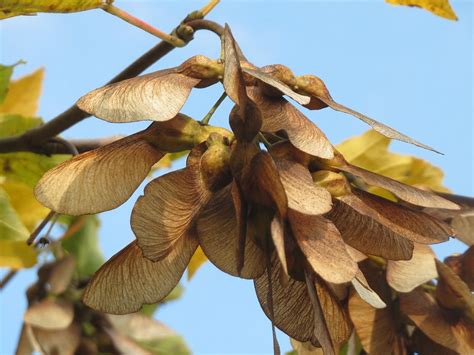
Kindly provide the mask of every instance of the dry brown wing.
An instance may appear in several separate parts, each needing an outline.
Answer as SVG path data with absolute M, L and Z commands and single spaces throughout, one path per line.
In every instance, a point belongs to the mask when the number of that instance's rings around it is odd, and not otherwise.
M 207 202 L 212 195 L 204 186 L 200 177 L 199 164 L 195 164 L 159 177 L 151 182 L 145 187 L 143 196 L 139 197 L 133 209 L 131 219 L 131 225 L 144 256 L 153 261 L 157 261 L 165 257 L 174 249 L 174 245 L 182 239 L 190 232 L 201 209 Z
M 333 109 L 354 116 L 372 127 L 376 131 L 389 138 L 399 140 L 405 142 L 439 153 L 438 151 L 407 136 L 386 125 L 353 110 L 338 103 L 333 100 L 323 81 L 319 78 L 312 75 L 305 75 L 297 78 L 298 85 L 304 84 L 306 94 L 311 94 L 312 96 Z M 306 108 L 313 109 L 319 109 L 325 106 L 321 104 L 311 103 Z
M 145 120 L 166 121 L 176 116 L 186 101 L 191 91 L 201 80 L 180 73 L 176 68 L 159 71 L 105 86 L 92 91 L 78 100 L 77 105 L 80 109 L 90 114 L 107 121 L 117 123 L 131 122 Z
M 259 69 L 247 68 L 242 68 L 243 71 L 248 74 L 262 82 L 278 90 L 282 95 L 286 95 L 302 105 L 307 105 L 310 101 L 310 97 L 299 94 L 294 91 L 288 86 L 279 80 Z
M 25 313 L 23 318 L 25 323 L 33 327 L 48 330 L 57 330 L 64 329 L 70 326 L 74 317 L 74 313 L 73 304 L 69 301 L 58 298 L 56 299 L 45 299 L 40 302 L 30 306 Z
M 345 161 L 343 161 L 335 168 L 358 177 L 370 185 L 381 187 L 393 193 L 401 199 L 412 204 L 424 207 L 442 208 L 455 210 L 460 209 L 458 205 L 439 196 L 431 192 L 419 189 L 415 187 L 404 184 L 392 179 L 369 171 L 350 164 Z
M 326 281 L 334 283 L 342 283 L 351 281 L 355 276 L 358 269 L 357 264 L 351 257 L 346 250 L 344 241 L 335 226 L 328 220 L 321 216 L 311 216 L 290 210 L 289 213 L 289 219 L 293 235 L 311 267 L 319 275 Z
M 334 223 L 346 243 L 365 254 L 376 255 L 391 260 L 408 260 L 411 258 L 413 249 L 413 242 L 396 233 L 369 216 L 363 214 L 341 200 L 335 199 L 333 202 L 333 209 L 325 216 Z
M 310 341 L 314 344 L 319 344 L 314 334 L 314 314 L 305 283 L 290 278 L 287 285 L 283 285 L 280 281 L 282 269 L 279 265 L 277 258 L 273 258 L 271 273 L 271 283 L 266 272 L 254 280 L 257 297 L 263 310 L 269 319 L 271 319 L 276 327 L 291 337 L 302 342 Z M 268 294 L 270 291 L 270 282 L 272 285 L 273 317 L 268 303 Z
M 35 195 L 39 202 L 56 212 L 69 215 L 76 215 L 91 214 L 113 209 L 124 203 L 133 193 L 145 178 L 153 165 L 163 157 L 164 153 L 154 148 L 146 139 L 150 132 L 145 130 L 102 147 L 76 156 L 46 172 L 35 187 Z
M 258 277 L 263 274 L 266 265 L 262 261 L 265 257 L 263 252 L 255 243 L 251 237 L 247 235 L 245 239 L 245 246 L 242 263 L 238 252 L 239 248 L 239 240 L 238 225 L 236 215 L 236 210 L 234 206 L 230 190 L 231 186 L 229 185 L 213 195 L 209 202 L 203 208 L 197 221 L 197 229 L 200 246 L 210 261 L 220 269 L 231 275 L 251 279 Z M 239 267 L 240 263 L 242 264 L 239 273 Z
M 331 194 L 326 189 L 319 187 L 314 184 L 310 173 L 307 168 L 300 164 L 289 160 L 273 157 L 273 159 L 277 167 L 288 201 L 288 207 L 298 212 L 310 215 L 320 215 L 330 211 L 332 204 Z
M 429 244 L 447 241 L 453 233 L 452 229 L 445 223 L 423 212 L 412 209 L 393 202 L 375 195 L 354 188 L 353 193 L 340 197 L 340 200 L 352 207 L 360 213 L 370 217 L 402 236 L 414 242 L 426 244 Z
M 284 98 L 273 98 L 265 96 L 258 87 L 249 87 L 247 90 L 249 97 L 254 101 L 261 111 L 262 117 L 262 125 L 260 130 L 263 132 L 274 133 L 282 131 L 286 134 L 293 145 L 300 150 L 308 154 L 325 159 L 331 159 L 334 155 L 334 149 L 324 133 L 301 112 Z
M 68 327 L 64 329 L 52 331 L 39 328 L 32 328 L 32 332 L 39 346 L 42 353 L 49 354 L 74 355 L 79 345 L 81 337 L 81 329 L 79 325 L 74 322 Z
M 390 308 L 377 309 L 372 307 L 367 303 L 355 292 L 349 299 L 349 313 L 357 334 L 365 351 L 370 354 L 406 354 L 405 346 L 402 339 L 398 338 L 399 330 L 390 311 Z
M 474 347 L 474 339 L 471 334 L 474 334 L 474 325 L 462 322 L 453 323 L 450 318 L 449 313 L 439 307 L 434 298 L 422 290 L 418 289 L 409 293 L 403 293 L 399 295 L 400 299 L 400 310 L 407 316 L 422 330 L 424 334 L 437 343 L 461 354 L 471 354 Z
M 97 271 L 88 285 L 84 293 L 83 302 L 90 307 L 103 312 L 115 314 L 125 314 L 138 311 L 144 304 L 153 304 L 159 302 L 169 294 L 178 283 L 198 245 L 197 237 L 193 234 L 188 234 L 176 242 L 172 251 L 163 259 L 157 262 L 153 262 L 144 257 L 141 250 L 134 241 L 115 255 Z
M 388 284 L 395 290 L 399 292 L 409 292 L 424 283 L 436 278 L 438 274 L 436 270 L 435 261 L 435 254 L 429 246 L 417 243 L 414 243 L 413 257 L 409 260 L 401 260 L 397 261 L 387 260 L 387 272 L 386 276 Z

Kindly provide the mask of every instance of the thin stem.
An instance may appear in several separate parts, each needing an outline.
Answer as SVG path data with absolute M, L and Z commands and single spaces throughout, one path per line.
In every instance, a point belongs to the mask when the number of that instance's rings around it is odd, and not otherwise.
M 175 36 L 166 33 L 156 28 L 123 10 L 111 4 L 108 4 L 101 8 L 107 12 L 117 17 L 118 17 L 134 26 L 139 28 L 155 36 L 172 45 L 176 47 L 182 47 L 186 45 L 186 42 L 179 38 Z
M 263 132 L 259 132 L 258 135 L 259 141 L 264 144 L 267 149 L 269 149 L 271 146 L 271 144 L 265 137 L 262 133 Z
M 228 95 L 224 92 L 219 98 L 209 111 L 204 117 L 201 121 L 201 123 L 206 124 L 208 124 L 212 116 L 220 105 L 224 100 L 227 96 Z
M 17 274 L 18 270 L 9 270 L 7 274 L 4 276 L 0 282 L 0 290 L 4 288 L 11 280 L 16 274 Z
M 63 145 L 69 152 L 71 154 L 74 156 L 79 154 L 78 150 L 76 146 L 70 142 L 64 139 L 59 137 L 56 137 L 52 139 L 52 140 L 57 142 Z
M 215 6 L 217 6 L 220 1 L 221 0 L 212 0 L 202 8 L 199 11 L 201 15 L 202 13 L 202 17 L 206 16 Z
M 224 31 L 224 27 L 217 23 L 216 22 L 202 19 L 196 19 L 185 23 L 184 25 L 189 26 L 195 31 L 202 30 L 206 30 L 210 31 L 214 33 L 218 36 L 220 37 L 223 35 Z
M 56 212 L 52 211 L 50 211 L 46 217 L 44 219 L 32 233 L 26 241 L 28 245 L 31 245 L 42 230 L 46 225 L 56 214 Z

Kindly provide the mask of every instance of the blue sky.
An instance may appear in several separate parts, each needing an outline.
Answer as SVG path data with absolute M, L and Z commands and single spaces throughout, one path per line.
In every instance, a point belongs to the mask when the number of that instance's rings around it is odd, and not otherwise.
M 445 153 L 439 155 L 397 142 L 392 144 L 393 151 L 417 155 L 444 169 L 446 185 L 458 194 L 473 195 L 473 2 L 452 2 L 460 21 L 451 22 L 415 8 L 393 7 L 381 0 L 365 1 L 227 1 L 222 2 L 208 17 L 220 23 L 228 22 L 248 58 L 256 65 L 279 63 L 289 66 L 298 75 L 312 73 L 322 78 L 337 101 L 377 119 Z M 102 85 L 128 64 L 156 43 L 156 38 L 98 10 L 85 13 L 13 18 L 0 23 L 0 62 L 8 64 L 24 58 L 28 63 L 17 68 L 16 75 L 26 74 L 39 67 L 47 68 L 39 114 L 46 120 L 54 117 L 88 91 Z M 230 277 L 207 263 L 190 282 L 183 280 L 186 291 L 182 299 L 159 310 L 157 316 L 182 334 L 196 354 L 249 353 L 263 354 L 272 352 L 270 324 L 259 307 L 251 282 Z M 34 269 L 18 275 L 0 295 L 0 354 L 13 354 L 25 305 L 24 290 L 35 278 Z M 117 5 L 163 30 L 169 31 L 189 12 L 202 6 L 204 1 L 116 1 Z M 102 213 L 101 242 L 108 258 L 134 238 L 129 225 L 129 216 L 134 202 L 142 191 L 143 186 L 128 202 L 116 210 Z M 306 113 L 336 143 L 367 130 L 366 126 L 354 118 L 325 109 Z M 220 45 L 214 34 L 199 32 L 195 40 L 185 48 L 176 50 L 153 66 L 151 71 L 173 66 L 196 54 L 218 57 Z M 64 133 L 65 138 L 97 137 L 135 132 L 147 124 L 112 124 L 90 118 Z M 223 91 L 217 84 L 214 88 L 194 91 L 182 112 L 200 119 Z M 435 248 L 440 258 L 463 249 L 460 243 L 450 242 Z M 212 123 L 226 125 L 230 104 L 227 100 L 216 112 Z M 280 333 L 282 350 L 289 350 L 288 338 Z

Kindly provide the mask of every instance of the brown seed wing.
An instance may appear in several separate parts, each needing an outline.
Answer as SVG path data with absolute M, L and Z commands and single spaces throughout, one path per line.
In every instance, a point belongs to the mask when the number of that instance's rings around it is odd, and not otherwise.
M 174 69 L 168 69 L 122 81 L 99 88 L 87 94 L 78 100 L 77 104 L 80 109 L 90 114 L 107 121 L 117 123 L 131 122 L 145 120 L 166 121 L 176 116 L 186 101 L 192 89 L 199 83 L 200 79 L 193 78 L 179 73 Z
M 357 264 L 350 256 L 346 250 L 344 241 L 335 226 L 328 220 L 320 216 L 311 216 L 289 210 L 289 219 L 294 236 L 299 246 L 306 257 L 313 270 L 325 280 L 334 283 L 342 283 L 351 281 L 355 276 L 358 269 Z
M 84 293 L 83 302 L 90 307 L 103 312 L 115 314 L 125 314 L 138 311 L 143 304 L 150 304 L 157 303 L 168 295 L 178 283 L 198 245 L 197 237 L 192 234 L 188 234 L 176 242 L 171 252 L 163 259 L 157 262 L 153 262 L 144 257 L 141 250 L 135 241 L 130 244 L 115 255 L 97 271 L 88 285 Z
M 380 256 L 390 260 L 408 260 L 412 257 L 413 243 L 383 225 L 374 219 L 360 212 L 344 202 L 336 199 L 335 198 L 332 210 L 325 216 L 334 223 L 346 243 L 360 251 L 366 254 Z
M 266 97 L 258 88 L 250 87 L 247 90 L 250 98 L 256 103 L 260 110 L 262 115 L 262 123 L 261 132 L 275 133 L 280 131 L 284 131 L 293 145 L 300 150 L 311 155 L 325 159 L 331 159 L 334 155 L 333 147 L 323 132 L 301 112 L 290 103 L 283 98 L 274 98 Z
M 145 187 L 144 194 L 137 201 L 133 209 L 131 219 L 131 225 L 144 256 L 153 261 L 157 261 L 163 258 L 175 248 L 175 244 L 186 237 L 190 232 L 201 209 L 213 195 L 204 186 L 200 177 L 199 164 L 195 164 L 159 177 L 151 182 Z
M 35 195 L 39 202 L 56 212 L 71 215 L 93 214 L 116 208 L 127 200 L 145 178 L 154 164 L 165 155 L 153 147 L 144 139 L 148 133 L 143 131 L 92 151 L 81 154 L 49 170 L 40 180 L 35 188 Z
M 231 275 L 251 279 L 259 277 L 265 271 L 265 263 L 261 263 L 264 258 L 264 253 L 248 235 L 245 239 L 245 244 L 242 267 L 240 274 L 238 269 L 239 265 L 238 245 L 239 241 L 238 226 L 236 216 L 236 210 L 233 203 L 229 185 L 213 195 L 209 202 L 202 210 L 197 221 L 197 230 L 201 247 L 209 260 L 221 270 Z

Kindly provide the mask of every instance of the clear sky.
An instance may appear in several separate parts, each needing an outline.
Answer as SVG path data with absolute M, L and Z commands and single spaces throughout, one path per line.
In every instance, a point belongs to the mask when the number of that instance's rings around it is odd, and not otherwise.
M 381 0 L 351 1 L 242 1 L 224 0 L 208 18 L 229 25 L 249 60 L 258 65 L 281 63 L 290 67 L 298 75 L 312 73 L 322 78 L 337 101 L 379 120 L 445 153 L 439 155 L 397 142 L 392 145 L 394 151 L 420 156 L 443 168 L 446 174 L 446 185 L 458 194 L 473 195 L 473 2 L 452 2 L 460 21 L 452 22 L 415 8 L 393 7 Z M 39 113 L 46 121 L 59 113 L 88 91 L 102 85 L 132 61 L 156 43 L 156 38 L 98 10 L 86 13 L 13 18 L 0 23 L 0 62 L 10 64 L 24 58 L 29 64 L 18 67 L 16 75 L 26 74 L 41 66 L 47 69 Z M 182 280 L 186 291 L 180 301 L 167 305 L 158 311 L 157 317 L 181 333 L 196 354 L 249 353 L 261 354 L 272 352 L 270 324 L 258 305 L 252 283 L 228 276 L 207 263 L 190 282 Z M 23 291 L 35 278 L 35 270 L 21 272 L 0 295 L 0 355 L 13 354 L 26 302 Z M 118 1 L 117 5 L 164 30 L 169 31 L 190 11 L 201 7 L 205 1 Z M 129 225 L 129 214 L 143 186 L 128 202 L 116 210 L 102 213 L 101 242 L 108 258 L 134 238 Z M 366 130 L 367 126 L 354 118 L 325 109 L 306 113 L 335 143 Z M 196 54 L 218 57 L 220 46 L 216 35 L 200 31 L 186 48 L 176 50 L 151 68 L 156 70 L 173 66 Z M 63 133 L 66 138 L 97 137 L 135 132 L 147 124 L 112 124 L 91 118 Z M 217 85 L 212 89 L 195 90 L 182 112 L 200 119 L 223 91 Z M 435 247 L 440 258 L 462 249 L 461 243 L 452 242 Z M 213 123 L 226 124 L 230 104 L 228 99 L 217 111 Z M 288 338 L 280 333 L 282 350 L 289 350 Z

